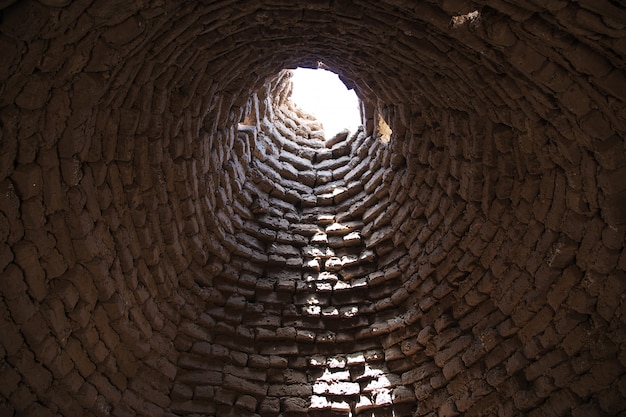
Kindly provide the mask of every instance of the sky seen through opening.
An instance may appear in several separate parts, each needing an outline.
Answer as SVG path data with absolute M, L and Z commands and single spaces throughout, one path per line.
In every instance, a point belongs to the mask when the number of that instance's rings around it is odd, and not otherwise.
M 323 125 L 326 139 L 332 138 L 336 134 L 346 128 L 353 134 L 361 124 L 359 105 L 359 100 L 354 90 L 349 90 L 336 74 L 330 71 L 319 69 L 296 68 L 293 72 L 292 80 L 293 84 L 292 101 L 303 110 L 317 118 Z

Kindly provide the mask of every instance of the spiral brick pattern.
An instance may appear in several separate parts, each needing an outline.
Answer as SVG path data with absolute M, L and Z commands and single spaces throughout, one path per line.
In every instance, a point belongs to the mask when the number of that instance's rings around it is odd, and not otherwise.
M 346 0 L 198 1 L 144 0 L 0 0 L 0 416 L 258 416 L 264 417 L 333 416 L 606 416 L 626 413 L 626 87 L 626 6 L 613 0 Z M 362 128 L 324 141 L 323 126 L 290 102 L 290 67 L 329 67 L 362 99 Z M 393 131 L 390 141 L 381 139 L 380 119 Z

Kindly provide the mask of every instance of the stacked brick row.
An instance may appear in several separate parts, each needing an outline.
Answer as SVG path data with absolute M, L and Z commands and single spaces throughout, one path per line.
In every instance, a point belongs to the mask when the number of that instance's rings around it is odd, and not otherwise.
M 231 270 L 215 279 L 214 287 L 220 291 L 224 304 L 211 306 L 194 322 L 184 323 L 187 354 L 182 355 L 179 362 L 181 369 L 175 384 L 173 410 L 178 413 L 254 413 L 265 415 L 320 413 L 331 411 L 341 414 L 371 412 L 376 408 L 404 410 L 406 416 L 414 406 L 414 395 L 400 384 L 400 377 L 386 370 L 379 343 L 369 340 L 378 335 L 372 330 L 391 315 L 373 305 L 372 300 L 390 294 L 380 283 L 399 277 L 399 271 L 380 273 L 376 265 L 377 254 L 367 237 L 371 234 L 359 218 L 369 209 L 371 216 L 381 208 L 373 208 L 376 199 L 366 197 L 371 190 L 383 186 L 385 148 L 377 141 L 358 132 L 350 136 L 346 132 L 324 143 L 318 126 L 285 102 L 287 82 L 280 78 L 267 87 L 270 97 L 261 101 L 246 120 L 259 120 L 259 126 L 240 125 L 239 136 L 242 141 L 251 141 L 249 146 L 255 158 L 250 165 L 252 180 L 241 186 L 240 207 L 230 220 L 237 231 L 233 240 L 226 245 L 246 272 Z M 349 154 L 362 153 L 363 161 L 358 164 Z M 380 173 L 370 171 L 371 167 L 378 168 Z
M 620 415 L 626 396 L 624 327 L 625 211 L 624 7 L 613 1 L 481 1 L 147 2 L 8 0 L 0 6 L 0 415 L 103 416 L 378 414 L 433 416 L 476 415 Z M 320 61 L 340 74 L 363 98 L 364 131 L 322 143 L 319 125 L 287 104 L 288 86 L 277 73 L 284 67 L 317 66 Z M 387 146 L 375 137 L 378 114 L 390 124 L 394 136 Z

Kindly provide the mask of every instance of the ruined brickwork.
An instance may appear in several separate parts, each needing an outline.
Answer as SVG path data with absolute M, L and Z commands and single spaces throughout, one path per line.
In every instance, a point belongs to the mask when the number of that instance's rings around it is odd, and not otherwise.
M 612 0 L 334 0 L 296 1 L 0 0 L 0 416 L 221 416 L 299 417 L 304 416 L 612 416 L 626 413 L 626 152 L 626 6 Z M 290 102 L 290 67 L 329 67 L 361 97 L 363 127 L 325 141 L 322 125 Z M 389 141 L 383 140 L 378 120 L 385 120 L 393 132 Z

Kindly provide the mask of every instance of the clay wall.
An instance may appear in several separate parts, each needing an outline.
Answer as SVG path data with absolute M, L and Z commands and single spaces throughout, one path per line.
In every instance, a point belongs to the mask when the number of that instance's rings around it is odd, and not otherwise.
M 0 416 L 385 416 L 603 416 L 624 413 L 626 401 L 625 283 L 626 165 L 624 139 L 626 132 L 626 8 L 615 0 L 353 1 L 129 1 L 6 0 L 0 8 Z M 289 67 L 329 67 L 362 99 L 363 128 L 324 141 L 320 124 L 290 103 Z M 376 125 L 379 116 L 393 129 L 390 142 L 382 141 Z

